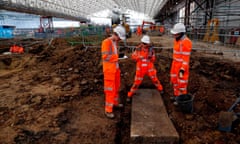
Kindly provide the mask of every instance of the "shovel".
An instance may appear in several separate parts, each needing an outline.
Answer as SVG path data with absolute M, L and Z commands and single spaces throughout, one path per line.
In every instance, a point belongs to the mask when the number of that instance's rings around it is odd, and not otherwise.
M 239 113 L 237 114 L 233 112 L 235 111 L 233 111 L 237 105 L 240 101 L 240 97 L 238 97 L 234 103 L 228 110 L 227 112 L 220 112 L 219 117 L 219 124 L 218 129 L 221 131 L 230 132 L 232 127 L 232 122 L 236 120 L 239 116 L 240 115 Z

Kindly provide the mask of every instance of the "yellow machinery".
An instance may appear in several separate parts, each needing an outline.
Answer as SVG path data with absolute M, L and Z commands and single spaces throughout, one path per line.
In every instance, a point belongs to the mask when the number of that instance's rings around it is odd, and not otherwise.
M 122 26 L 125 28 L 126 32 L 126 38 L 130 38 L 131 36 L 131 30 L 129 24 L 126 23 L 126 19 L 125 15 L 122 15 Z M 112 29 L 114 29 L 118 24 L 117 25 L 116 23 L 112 25 Z
M 131 37 L 131 33 L 130 26 L 126 23 L 121 24 L 125 27 L 126 33 L 126 37 L 129 38 Z
M 122 15 L 122 24 L 126 31 L 126 38 L 130 38 L 131 36 L 131 30 L 129 24 L 127 24 L 126 20 L 127 22 L 126 18 L 127 19 L 123 13 Z
M 206 32 L 204 37 L 203 40 L 203 41 L 208 42 L 214 42 L 212 43 L 219 41 L 219 37 L 218 30 L 219 20 L 216 18 L 209 20 L 207 26 Z
M 124 23 L 122 24 L 126 31 L 126 37 L 129 38 L 131 37 L 131 33 L 130 26 L 128 24 Z M 113 24 L 112 27 L 113 30 L 117 25 L 118 24 Z

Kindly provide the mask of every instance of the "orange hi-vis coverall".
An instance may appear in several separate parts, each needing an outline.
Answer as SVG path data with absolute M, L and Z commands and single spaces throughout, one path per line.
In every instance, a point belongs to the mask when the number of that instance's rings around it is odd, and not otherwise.
M 173 84 L 174 96 L 178 96 L 183 94 L 187 94 L 187 89 L 189 74 L 189 65 L 191 52 L 192 46 L 191 40 L 184 35 L 180 40 L 176 41 L 176 40 L 174 41 L 173 54 L 173 59 L 170 74 L 170 80 L 172 83 Z M 182 78 L 179 77 L 179 73 L 181 69 L 182 70 L 184 71 Z
M 105 111 L 107 112 L 111 112 L 113 111 L 113 107 L 114 105 L 118 105 L 119 99 L 120 78 L 120 72 L 118 60 L 118 54 L 116 42 L 112 41 L 111 39 L 107 38 L 102 43 L 102 49 L 101 47 L 103 66 L 104 80 L 104 84 L 105 102 Z
M 162 35 L 163 34 L 165 29 L 164 30 L 164 26 L 160 26 L 159 31 Z
M 18 54 L 24 53 L 24 51 L 23 47 L 14 45 L 10 47 L 10 52 L 15 53 L 20 53 Z
M 140 26 L 139 27 L 138 25 L 137 30 L 136 32 L 137 36 L 141 36 L 142 34 L 142 30 Z
M 155 53 L 153 49 L 148 45 L 140 44 L 141 45 L 137 46 L 136 50 L 132 55 L 132 59 L 136 61 L 136 71 L 135 80 L 133 85 L 128 93 L 128 97 L 132 97 L 132 96 L 138 88 L 140 85 L 143 79 L 146 74 L 150 77 L 152 81 L 159 91 L 162 91 L 163 89 L 163 88 L 160 82 L 157 77 L 157 72 L 154 66 L 155 57 Z

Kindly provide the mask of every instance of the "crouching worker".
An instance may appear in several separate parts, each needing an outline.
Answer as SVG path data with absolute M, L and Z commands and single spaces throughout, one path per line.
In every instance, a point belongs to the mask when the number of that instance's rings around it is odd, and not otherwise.
M 18 46 L 14 44 L 15 45 L 11 46 L 9 51 L 12 53 L 23 54 L 24 52 L 24 48 L 22 46 Z
M 103 65 L 104 83 L 105 103 L 105 113 L 106 117 L 110 118 L 114 118 L 113 107 L 123 107 L 123 105 L 119 102 L 119 98 L 120 78 L 120 72 L 118 60 L 118 42 L 125 39 L 125 34 L 126 36 L 125 29 L 121 26 L 117 26 L 117 27 L 113 29 L 113 34 L 109 37 L 104 40 L 103 39 L 102 45 L 102 49 L 101 47 Z
M 132 59 L 136 61 L 136 73 L 134 83 L 129 92 L 128 93 L 127 102 L 130 102 L 133 95 L 136 91 L 140 85 L 145 75 L 148 75 L 151 79 L 154 84 L 160 92 L 162 95 L 163 93 L 163 88 L 160 82 L 157 77 L 157 72 L 154 66 L 155 57 L 155 53 L 150 43 L 150 38 L 148 35 L 144 35 L 141 40 L 142 43 L 135 48 L 137 49 L 133 52 L 132 57 Z

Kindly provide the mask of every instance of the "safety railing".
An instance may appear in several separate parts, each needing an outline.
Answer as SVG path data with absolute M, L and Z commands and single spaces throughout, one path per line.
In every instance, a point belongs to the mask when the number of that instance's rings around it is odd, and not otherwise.
M 218 21 L 215 19 L 211 20 L 214 22 L 210 23 L 206 26 L 187 26 L 187 35 L 193 40 L 198 41 L 202 41 L 207 43 L 211 43 L 215 45 L 223 45 L 229 47 L 236 47 L 236 48 L 240 47 L 240 27 L 232 26 L 218 26 Z M 214 24 L 212 25 L 211 25 L 212 23 Z M 217 24 L 214 23 L 216 23 L 217 21 Z
M 80 27 L 79 31 L 79 35 L 77 36 L 79 36 L 81 40 L 80 41 L 78 40 L 79 41 L 68 40 L 68 42 L 72 45 L 81 44 L 86 47 L 89 46 L 93 46 L 100 45 L 102 41 L 105 37 L 104 34 L 105 30 L 104 27 L 100 27 L 100 26 L 98 27 L 91 26 L 87 27 Z

